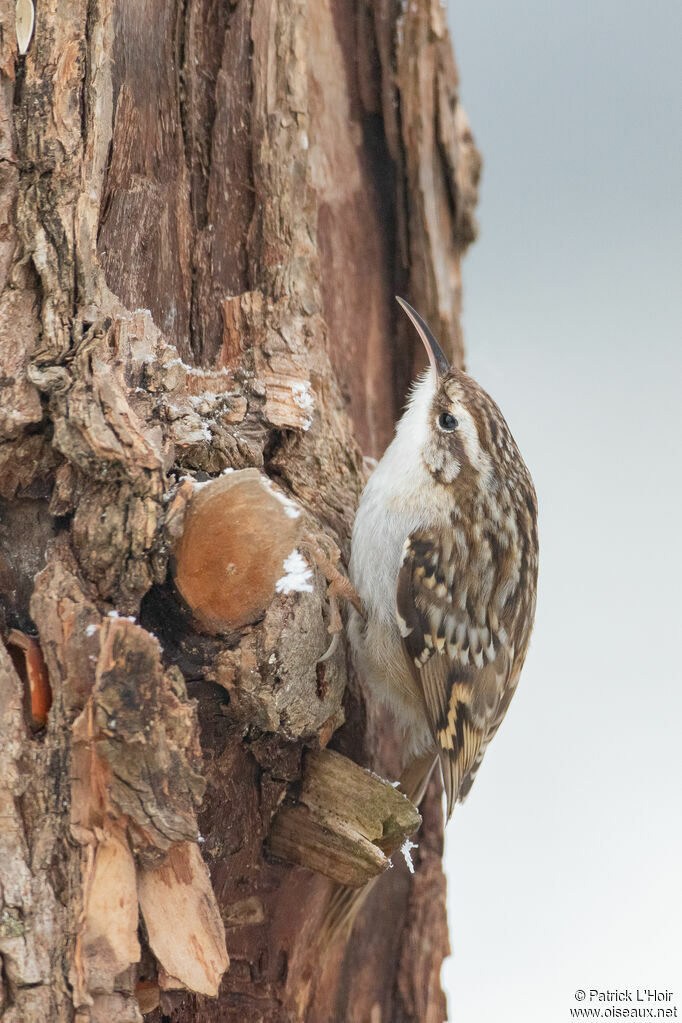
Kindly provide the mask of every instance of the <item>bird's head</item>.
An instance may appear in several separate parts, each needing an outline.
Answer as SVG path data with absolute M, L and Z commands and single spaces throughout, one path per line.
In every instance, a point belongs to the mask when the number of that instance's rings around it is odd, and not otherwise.
M 425 321 L 406 301 L 397 299 L 416 328 L 429 356 L 430 370 L 416 383 L 404 421 L 405 433 L 414 432 L 415 439 L 419 438 L 423 462 L 435 479 L 445 485 L 457 484 L 457 489 L 496 490 L 501 476 L 520 456 L 502 413 L 486 392 L 469 376 L 451 365 Z

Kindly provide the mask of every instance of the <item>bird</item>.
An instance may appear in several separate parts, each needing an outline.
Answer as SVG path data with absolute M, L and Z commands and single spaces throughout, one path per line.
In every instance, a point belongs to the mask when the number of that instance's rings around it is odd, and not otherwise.
M 349 578 L 363 608 L 350 607 L 348 634 L 356 669 L 372 697 L 389 707 L 402 733 L 404 762 L 400 788 L 416 803 L 421 800 L 434 767 L 439 763 L 446 797 L 446 821 L 450 820 L 455 804 L 468 795 L 488 745 L 498 729 L 513 697 L 528 649 L 535 616 L 538 566 L 537 497 L 531 476 L 499 406 L 474 379 L 450 363 L 424 319 L 403 299 L 397 298 L 425 346 L 430 366 L 415 382 L 395 436 L 372 473 L 361 496 L 352 531 Z

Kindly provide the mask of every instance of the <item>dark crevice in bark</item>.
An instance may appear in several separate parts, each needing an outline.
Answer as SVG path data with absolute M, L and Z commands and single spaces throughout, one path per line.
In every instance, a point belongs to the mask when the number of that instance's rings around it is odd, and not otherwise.
M 190 0 L 185 7 L 185 34 L 192 32 L 191 14 L 198 8 L 204 16 L 204 21 L 207 31 L 203 37 L 206 47 L 202 60 L 194 56 L 191 37 L 183 55 L 183 75 L 188 89 L 187 81 L 192 81 L 192 93 L 199 92 L 201 96 L 193 95 L 192 110 L 187 120 L 186 137 L 187 163 L 191 179 L 191 199 L 195 228 L 202 231 L 207 225 L 207 198 L 212 166 L 213 135 L 217 113 L 216 92 L 217 77 L 221 67 L 225 35 L 229 27 L 229 15 L 224 4 L 204 7 Z
M 290 437 L 289 431 L 273 429 L 269 432 L 267 440 L 263 448 L 263 466 L 265 471 L 270 478 L 276 481 L 286 489 L 286 485 L 279 472 L 276 465 L 277 459 Z
M 108 215 L 111 199 L 111 194 L 108 188 L 108 179 L 113 150 L 113 140 L 110 140 L 107 149 L 107 155 L 103 175 L 96 238 L 96 243 L 99 247 L 100 234 L 104 223 Z M 115 104 L 114 106 L 114 116 L 115 114 Z
M 411 335 L 397 331 L 398 311 L 397 303 L 393 300 L 396 295 L 404 295 L 408 287 L 408 271 L 399 259 L 398 232 L 395 197 L 398 190 L 398 178 L 397 169 L 388 149 L 382 116 L 376 114 L 366 116 L 363 125 L 363 134 L 368 172 L 373 182 L 381 224 L 385 227 L 387 242 L 386 249 L 391 258 L 391 265 L 387 272 L 390 296 L 388 331 L 390 338 L 404 340 L 403 344 L 394 343 L 392 350 L 391 370 L 392 374 L 392 389 L 394 400 L 394 419 L 398 417 L 403 406 L 411 379 L 411 370 L 414 354 L 414 343 Z
M 188 140 L 190 114 L 187 107 L 187 92 L 185 59 L 186 55 L 186 38 L 188 11 L 192 0 L 181 0 L 177 9 L 175 25 L 175 56 L 176 94 L 178 107 L 180 128 L 182 133 L 186 168 L 190 169 L 189 145 Z M 190 193 L 190 208 L 192 206 Z
M 26 81 L 26 56 L 22 55 L 17 58 L 15 69 L 15 77 L 13 95 L 13 104 L 15 115 L 14 124 L 15 134 L 19 135 L 18 130 L 23 119 L 23 98 L 24 88 Z
M 179 594 L 169 579 L 166 583 L 153 585 L 141 601 L 139 619 L 141 625 L 157 637 L 161 645 L 164 665 L 177 665 L 186 678 L 199 679 L 204 678 L 206 665 L 211 663 L 219 649 L 230 649 L 237 646 L 241 637 L 238 632 L 216 638 L 196 632 L 190 613 L 182 604 Z
M 7 627 L 16 628 L 29 633 L 36 630 L 30 615 L 29 606 L 35 574 L 43 568 L 49 543 L 57 533 L 56 525 L 49 512 L 47 500 L 24 499 L 9 501 L 0 500 L 0 591 L 2 595 L 2 609 Z
M 196 238 L 192 253 L 192 285 L 190 335 L 192 348 L 198 365 L 209 366 L 215 361 L 222 339 L 220 305 L 222 298 L 243 293 L 249 286 L 246 268 L 246 241 L 248 225 L 241 212 L 233 224 L 235 205 L 226 206 L 226 191 L 236 189 L 247 209 L 253 184 L 250 156 L 251 56 L 248 35 L 249 9 L 244 2 L 231 6 L 206 1 L 191 6 L 187 21 L 188 40 L 185 57 L 185 86 L 192 94 L 192 115 L 188 125 L 187 149 L 193 219 Z
M 189 337 L 188 341 L 190 352 L 195 352 L 195 340 L 194 309 L 196 298 L 196 280 L 195 247 L 197 227 L 197 213 L 193 183 L 193 170 L 192 147 L 190 143 L 192 114 L 191 106 L 188 102 L 188 76 L 191 72 L 187 66 L 187 43 L 188 23 L 193 0 L 180 0 L 176 17 L 176 75 L 179 121 L 182 134 L 184 159 L 188 175 L 190 179 L 188 222 L 192 232 L 189 305 Z
M 81 136 L 84 150 L 87 146 L 89 123 L 88 115 L 89 111 L 90 63 L 91 33 L 92 22 L 98 8 L 98 0 L 88 0 L 86 7 L 85 16 L 83 46 L 83 70 L 82 83 L 79 96 L 81 131 Z
M 454 228 L 457 223 L 459 212 L 457 206 L 457 196 L 452 183 L 451 176 L 449 168 L 451 161 L 449 161 L 441 140 L 437 134 L 437 149 L 443 180 L 445 184 L 445 189 L 454 235 Z

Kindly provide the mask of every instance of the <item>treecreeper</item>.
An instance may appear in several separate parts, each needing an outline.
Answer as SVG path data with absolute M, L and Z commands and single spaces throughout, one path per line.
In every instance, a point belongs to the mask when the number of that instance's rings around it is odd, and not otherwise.
M 451 366 L 426 323 L 408 303 L 398 298 L 419 333 L 429 356 L 430 367 L 416 382 L 393 439 L 370 478 L 361 497 L 352 534 L 350 579 L 365 613 L 351 608 L 348 630 L 356 667 L 372 696 L 390 707 L 405 742 L 401 789 L 418 805 L 436 764 L 440 764 L 449 821 L 456 803 L 468 795 L 487 747 L 499 727 L 513 697 L 526 656 L 535 615 L 538 565 L 537 499 L 532 479 L 501 411 L 481 386 L 465 373 Z M 353 919 L 363 893 L 336 892 L 329 917 L 334 928 Z

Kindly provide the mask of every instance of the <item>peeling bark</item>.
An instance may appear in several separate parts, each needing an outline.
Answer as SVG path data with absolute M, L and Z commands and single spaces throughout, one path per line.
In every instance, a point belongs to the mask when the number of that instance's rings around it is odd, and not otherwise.
M 455 67 L 440 0 L 400 6 L 385 1 L 193 0 L 44 0 L 25 55 L 17 52 L 14 0 L 0 0 L 0 920 L 0 1017 L 2 1023 L 176 1021 L 441 1021 L 446 1013 L 438 975 L 447 949 L 439 788 L 434 781 L 424 803 L 413 877 L 397 859 L 372 890 L 349 944 L 341 938 L 322 951 L 315 941 L 334 883 L 311 866 L 302 838 L 331 823 L 380 870 L 393 849 L 377 839 L 378 818 L 344 832 L 337 795 L 356 770 L 345 757 L 388 778 L 398 775 L 399 740 L 382 710 L 367 703 L 343 647 L 318 666 L 334 621 L 327 580 L 310 550 L 347 558 L 353 513 L 367 473 L 363 456 L 381 454 L 419 356 L 391 297 L 400 292 L 421 308 L 461 363 L 459 261 L 472 238 L 479 160 L 458 98 Z M 249 470 L 264 491 L 236 549 L 250 557 L 226 556 L 227 538 L 237 536 L 227 501 L 206 513 L 191 544 L 186 504 L 203 481 L 230 493 L 227 470 Z M 196 591 L 211 557 L 211 537 L 237 575 L 234 590 Z M 276 818 L 300 864 L 291 867 L 267 842 Z M 294 549 L 305 563 L 305 586 L 279 585 Z M 342 764 L 326 793 L 311 782 L 311 764 Z M 276 518 L 281 497 L 297 509 L 301 524 Z M 372 800 L 400 799 L 372 786 Z M 304 814 L 300 841 L 290 823 Z

